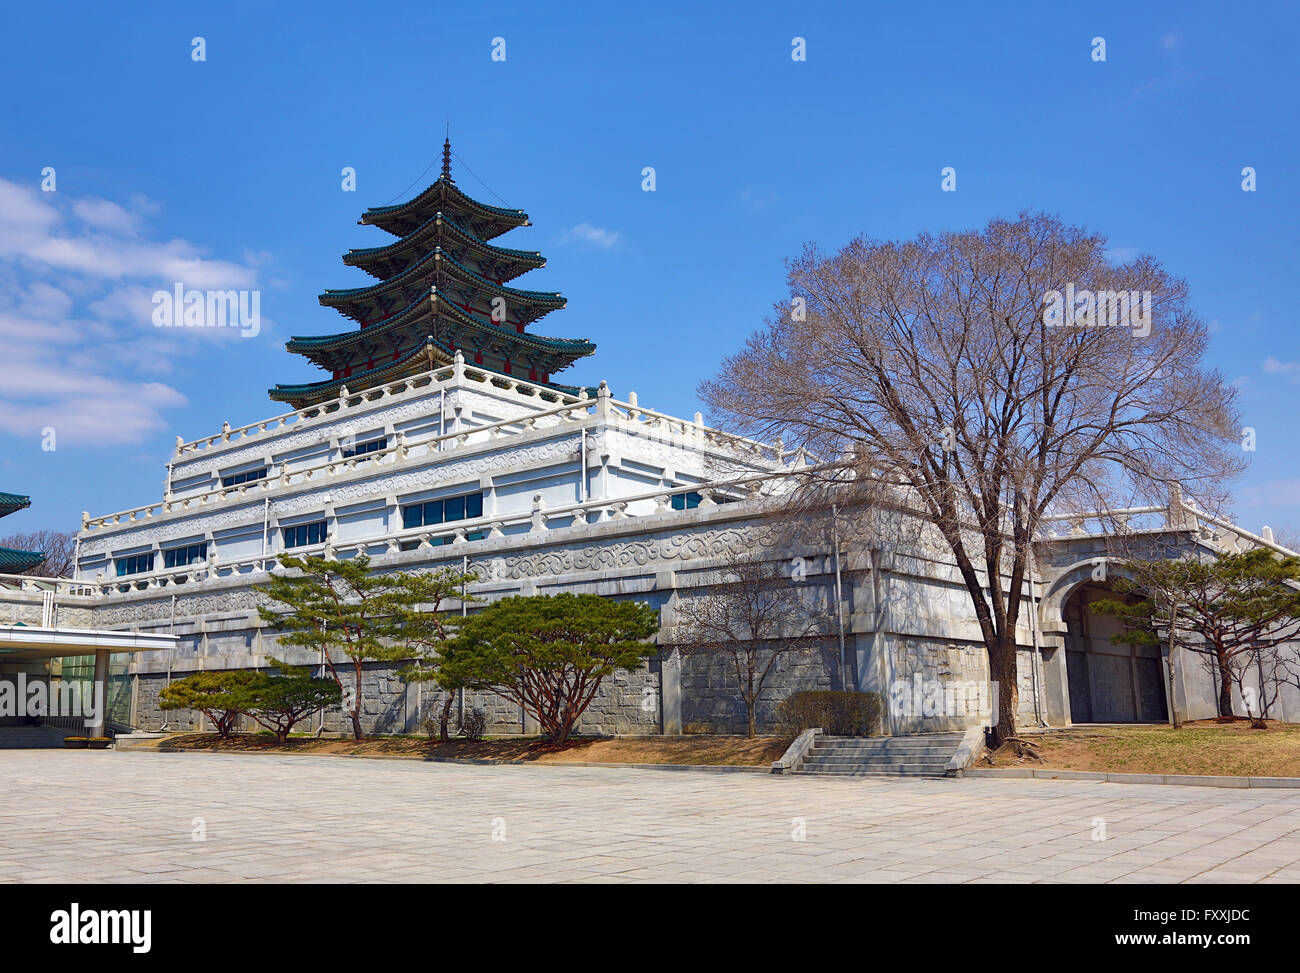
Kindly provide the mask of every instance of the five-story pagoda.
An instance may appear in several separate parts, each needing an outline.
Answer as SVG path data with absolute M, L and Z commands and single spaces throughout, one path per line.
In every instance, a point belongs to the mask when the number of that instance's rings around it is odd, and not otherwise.
M 332 373 L 331 379 L 305 384 L 275 386 L 270 397 L 302 409 L 338 395 L 342 386 L 356 392 L 452 362 L 457 351 L 478 367 L 573 393 L 578 390 L 550 382 L 552 375 L 595 350 L 586 339 L 560 339 L 528 333 L 527 327 L 567 302 L 560 294 L 512 288 L 507 282 L 546 264 L 540 253 L 499 247 L 489 242 L 516 227 L 531 225 L 524 211 L 487 205 L 462 194 L 450 176 L 450 141 L 444 143 L 441 178 L 408 202 L 366 210 L 358 223 L 378 226 L 398 239 L 382 247 L 348 251 L 343 260 L 378 279 L 369 286 L 323 292 L 318 301 L 358 323 L 358 328 L 334 335 L 291 338 L 286 347 Z

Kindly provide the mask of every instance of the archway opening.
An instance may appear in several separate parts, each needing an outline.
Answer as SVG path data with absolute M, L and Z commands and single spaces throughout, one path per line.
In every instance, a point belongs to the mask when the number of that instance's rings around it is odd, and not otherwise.
M 1169 721 L 1165 671 L 1159 647 L 1112 642 L 1111 636 L 1120 632 L 1122 628 L 1114 617 L 1094 612 L 1089 605 L 1101 599 L 1121 597 L 1107 584 L 1088 582 L 1078 587 L 1069 597 L 1063 614 L 1067 625 L 1065 642 L 1067 677 L 1072 723 L 1156 723 Z

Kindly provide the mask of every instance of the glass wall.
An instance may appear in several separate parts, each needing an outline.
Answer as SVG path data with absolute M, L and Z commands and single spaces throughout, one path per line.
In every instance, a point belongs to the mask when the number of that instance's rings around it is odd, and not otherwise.
M 129 726 L 131 715 L 131 677 L 129 673 L 130 653 L 113 653 L 109 655 L 108 678 L 106 689 L 106 714 L 108 723 L 124 727 Z M 83 699 L 93 690 L 94 656 L 74 656 L 53 660 L 51 666 L 51 682 L 61 680 L 77 682 Z

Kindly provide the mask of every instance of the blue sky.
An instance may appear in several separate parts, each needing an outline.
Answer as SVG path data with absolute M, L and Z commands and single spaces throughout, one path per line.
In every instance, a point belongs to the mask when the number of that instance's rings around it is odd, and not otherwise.
M 1242 387 L 1242 415 L 1258 439 L 1235 509 L 1243 526 L 1300 529 L 1300 350 L 1295 299 L 1300 175 L 1295 38 L 1300 19 L 1289 4 L 924 4 L 452 4 L 26 4 L 8 8 L 0 83 L 0 489 L 31 494 L 33 508 L 5 519 L 0 532 L 75 527 L 82 508 L 96 515 L 157 500 L 175 436 L 191 439 L 282 412 L 265 389 L 323 375 L 282 347 L 289 335 L 344 331 L 345 320 L 315 302 L 318 292 L 368 280 L 339 261 L 344 250 L 383 243 L 384 232 L 355 224 L 362 209 L 395 200 L 438 156 L 447 123 L 458 156 L 453 175 L 470 195 L 527 209 L 535 224 L 503 237 L 503 245 L 544 251 L 550 262 L 518 285 L 564 292 L 570 305 L 539 323 L 542 333 L 592 338 L 600 350 L 560 378 L 639 393 L 642 405 L 688 416 L 700 407 L 694 390 L 783 297 L 783 260 L 809 241 L 836 248 L 861 232 L 885 239 L 982 225 L 990 218 L 1040 208 L 1106 235 L 1119 256 L 1148 251 L 1190 283 L 1193 305 L 1213 329 L 1209 361 Z M 154 328 L 150 294 L 181 279 L 189 286 L 261 290 L 262 333 Z M 957 192 L 940 192 L 942 167 L 956 167 Z M 1256 167 L 1258 191 L 1241 191 L 1242 167 Z M 356 192 L 341 191 L 342 167 L 356 168 Z M 1106 62 L 1090 59 L 1092 37 L 1106 38 Z M 641 191 L 641 169 L 656 168 L 656 192 Z M 806 37 L 807 61 L 791 60 L 793 37 Z M 41 192 L 43 168 L 55 167 L 56 192 Z M 205 38 L 206 62 L 191 60 L 192 38 Z M 505 38 L 506 60 L 491 60 L 493 37 Z M 43 428 L 55 428 L 57 449 L 41 450 Z

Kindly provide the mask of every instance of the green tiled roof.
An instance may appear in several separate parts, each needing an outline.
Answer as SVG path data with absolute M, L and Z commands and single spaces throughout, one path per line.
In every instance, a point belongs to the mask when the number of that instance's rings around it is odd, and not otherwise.
M 0 571 L 11 572 L 25 570 L 39 565 L 45 561 L 44 553 L 17 550 L 0 547 Z
M 280 384 L 267 391 L 273 400 L 290 402 L 294 401 L 319 400 L 331 394 L 336 394 L 342 386 L 347 385 L 352 391 L 360 391 L 384 380 L 386 373 L 400 373 L 412 360 L 417 358 L 431 346 L 446 354 L 449 358 L 454 354 L 447 344 L 427 336 L 424 342 L 397 360 L 378 366 L 371 370 L 355 373 L 351 377 L 340 379 L 328 379 L 312 383 L 292 384 Z M 532 384 L 550 388 L 562 393 L 576 396 L 581 388 L 550 382 L 532 382 Z M 466 368 L 490 372 L 494 370 L 467 363 Z M 587 388 L 588 395 L 594 398 L 597 389 Z
M 327 290 L 317 297 L 323 306 L 333 306 L 344 301 L 378 294 L 408 278 L 419 276 L 419 272 L 426 264 L 441 260 L 446 262 L 472 281 L 481 285 L 491 292 L 511 297 L 520 303 L 533 303 L 556 308 L 564 307 L 566 300 L 557 292 L 546 292 L 514 288 L 498 284 L 485 278 L 461 264 L 439 248 L 435 248 L 395 276 L 375 283 L 356 288 Z
M 30 498 L 26 496 L 3 492 L 0 492 L 0 516 L 6 515 L 30 506 Z
M 452 303 L 440 300 L 437 307 L 459 323 L 518 345 L 561 354 L 573 354 L 581 357 L 594 353 L 595 345 L 585 338 L 556 338 L 524 332 L 513 332 L 487 321 L 481 320 Z M 421 320 L 429 313 L 429 298 L 420 298 L 388 320 L 364 330 L 355 330 L 330 335 L 310 336 L 293 336 L 286 346 L 288 350 L 299 353 L 318 348 L 342 347 L 374 338 L 378 334 L 405 327 L 411 322 Z
M 418 196 L 405 202 L 382 207 L 371 207 L 363 214 L 361 222 L 368 223 L 377 218 L 408 209 L 414 210 L 428 198 L 443 193 L 470 210 L 476 210 L 511 220 L 527 221 L 527 214 L 522 210 L 514 209 L 486 204 L 472 198 L 460 191 L 453 182 L 444 178 L 439 178 Z
M 431 337 L 426 337 L 425 341 L 398 359 L 344 379 L 329 379 L 312 383 L 290 384 L 280 384 L 267 391 L 273 400 L 283 401 L 334 392 L 346 385 L 359 391 L 367 387 L 366 382 L 381 379 L 384 374 L 397 371 L 425 352 L 429 346 L 435 347 L 450 359 L 454 353 L 446 344 Z
M 392 243 L 380 246 L 350 250 L 344 257 L 344 263 L 356 263 L 358 260 L 397 252 L 421 237 L 432 227 L 440 221 L 465 241 L 471 243 L 496 256 L 531 263 L 545 263 L 540 252 L 501 247 L 481 240 L 448 216 L 439 211 L 410 233 Z

